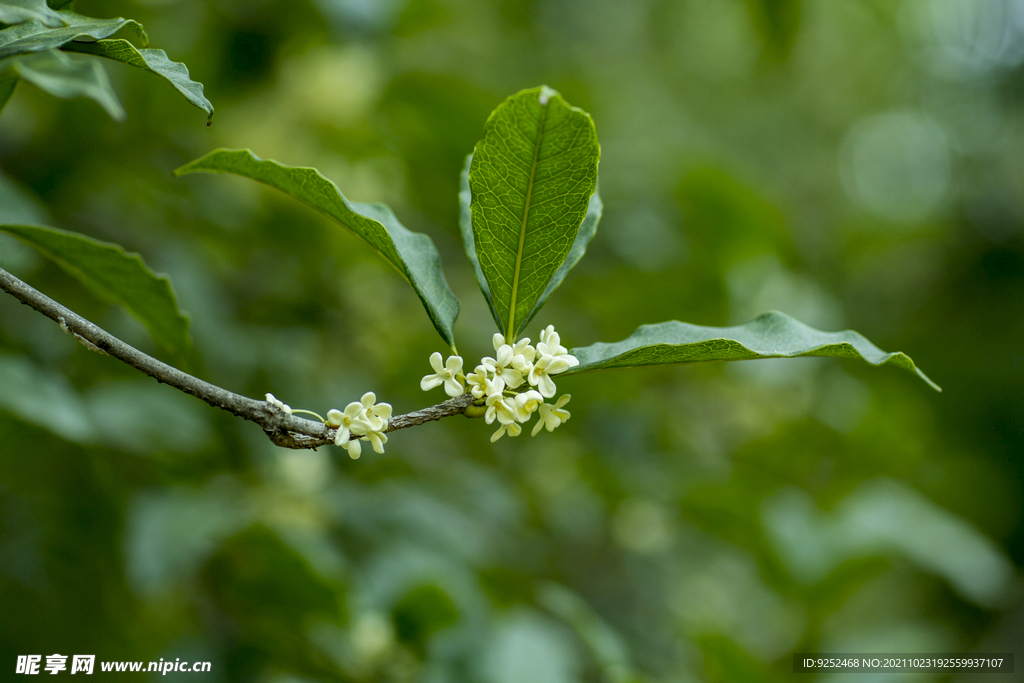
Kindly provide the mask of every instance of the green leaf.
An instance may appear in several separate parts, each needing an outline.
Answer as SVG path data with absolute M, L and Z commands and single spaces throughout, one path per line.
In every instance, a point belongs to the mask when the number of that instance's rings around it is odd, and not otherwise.
M 568 273 L 581 259 L 594 236 L 603 213 L 603 205 L 596 187 L 594 193 L 590 198 L 586 215 L 566 258 L 549 282 L 547 286 L 521 324 L 519 329 L 523 329 L 531 321 L 553 292 L 562 282 Z
M 68 25 L 56 28 L 48 27 L 39 21 L 33 20 L 0 30 L 0 58 L 24 52 L 32 52 L 58 48 L 73 40 L 84 41 L 92 41 L 106 38 L 125 27 L 132 29 L 141 37 L 145 46 L 147 38 L 142 26 L 134 21 L 121 18 L 103 20 L 82 16 L 69 11 L 63 11 L 58 14 Z
M 599 343 L 569 351 L 580 361 L 579 365 L 568 370 L 564 375 L 614 368 L 678 363 L 810 356 L 860 358 L 875 366 L 892 365 L 915 373 L 937 391 L 942 390 L 916 367 L 912 360 L 903 353 L 885 353 L 855 331 L 822 332 L 803 324 L 784 314 L 774 311 L 763 314 L 741 326 L 722 328 L 704 327 L 674 321 L 642 326 L 628 338 L 618 343 Z
M 153 274 L 138 254 L 130 254 L 118 245 L 99 241 L 82 235 L 48 227 L 0 224 L 0 231 L 16 237 L 52 260 L 103 300 L 123 306 L 144 324 L 155 341 L 169 350 L 187 358 L 191 344 L 188 319 L 179 309 L 169 279 L 165 276 Z
M 56 27 L 66 25 L 61 15 L 51 9 L 45 0 L 0 0 L 0 23 L 9 24 L 18 24 L 32 20 L 36 20 L 47 26 Z
M 595 190 L 600 149 L 590 115 L 566 103 L 558 93 L 544 86 L 516 93 L 492 112 L 485 126 L 484 137 L 475 147 L 468 180 L 472 191 L 471 215 L 476 254 L 499 318 L 499 329 L 510 339 L 518 334 L 572 247 Z
M 589 202 L 587 213 L 565 260 L 556 272 L 522 324 L 521 329 L 527 325 L 574 266 L 579 262 L 596 232 L 603 210 L 603 205 L 596 189 Z M 489 286 L 482 270 L 477 256 L 472 224 L 471 205 L 472 195 L 469 182 L 469 173 L 473 157 L 472 153 L 467 156 L 462 170 L 459 196 L 460 204 L 460 225 L 465 251 L 473 267 L 478 283 L 498 327 L 502 329 L 502 322 L 492 299 Z
M 498 327 L 502 330 L 502 319 L 495 307 L 491 295 L 490 288 L 481 268 L 476 251 L 471 211 L 471 203 L 472 195 L 469 182 L 469 174 L 474 154 L 470 153 L 466 158 L 461 175 L 459 198 L 460 204 L 460 227 L 465 251 L 472 265 L 479 286 L 487 302 L 492 315 Z
M 18 76 L 56 97 L 69 98 L 81 96 L 88 97 L 96 101 L 115 119 L 120 120 L 124 118 L 125 114 L 110 83 L 106 73 L 100 64 L 90 59 L 74 59 L 56 49 L 0 59 L 0 74 L 8 69 Z
M 203 84 L 190 80 L 188 68 L 182 63 L 171 61 L 163 50 L 155 49 L 138 49 L 129 41 L 121 39 L 112 39 L 93 42 L 69 42 L 63 46 L 62 50 L 90 54 L 107 58 L 147 70 L 166 79 L 193 105 L 208 113 L 208 123 L 212 121 L 214 110 L 213 106 L 203 94 Z
M 286 166 L 275 161 L 259 159 L 249 150 L 218 149 L 175 170 L 175 176 L 196 172 L 231 173 L 259 181 L 277 189 L 324 214 L 357 235 L 373 248 L 401 274 L 417 293 L 437 331 L 449 346 L 454 347 L 454 324 L 461 305 L 445 279 L 437 249 L 428 236 L 410 231 L 400 224 L 389 208 L 381 204 L 367 204 L 351 202 L 345 198 L 334 183 L 312 168 Z

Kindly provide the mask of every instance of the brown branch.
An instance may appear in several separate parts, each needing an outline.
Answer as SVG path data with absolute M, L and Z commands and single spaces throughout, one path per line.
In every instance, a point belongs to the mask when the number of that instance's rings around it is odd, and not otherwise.
M 335 430 L 319 422 L 284 413 L 266 402 L 239 395 L 185 373 L 134 348 L 0 268 L 0 287 L 23 303 L 57 322 L 63 330 L 91 350 L 111 356 L 166 384 L 244 419 L 254 422 L 262 427 L 270 439 L 278 446 L 295 449 L 306 449 L 334 443 Z M 389 432 L 463 413 L 473 400 L 472 395 L 466 394 L 427 408 L 391 418 L 385 431 Z

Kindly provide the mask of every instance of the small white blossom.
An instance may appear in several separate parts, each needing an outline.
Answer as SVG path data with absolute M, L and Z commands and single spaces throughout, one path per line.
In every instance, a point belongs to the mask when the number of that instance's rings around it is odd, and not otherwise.
M 387 435 L 379 431 L 371 431 L 364 438 L 369 440 L 375 452 L 382 454 L 384 453 L 384 449 L 383 445 L 388 441 Z
M 524 338 L 516 342 L 513 351 L 514 356 L 522 356 L 527 364 L 532 364 L 537 356 L 537 351 L 534 347 L 530 345 L 530 338 Z
M 502 345 L 496 352 L 496 358 L 484 357 L 480 362 L 495 376 L 500 377 L 508 388 L 515 389 L 522 385 L 524 381 L 523 369 L 524 361 L 522 357 L 514 355 L 512 347 L 508 345 Z
M 489 377 L 489 372 L 486 366 L 478 365 L 474 372 L 466 376 L 467 385 L 471 387 L 471 392 L 475 398 L 480 399 L 495 394 L 501 394 L 505 388 L 504 380 L 500 377 Z
M 580 362 L 573 356 L 569 354 L 567 349 L 560 345 L 560 338 L 557 332 L 555 332 L 553 325 L 550 325 L 540 333 L 541 341 L 537 344 L 536 351 L 540 356 L 549 355 L 567 362 L 569 367 L 576 367 Z
M 490 439 L 491 443 L 495 442 L 507 433 L 511 437 L 518 436 L 521 432 L 521 426 L 514 422 L 507 424 L 501 424 L 498 430 L 494 433 Z
M 528 374 L 529 383 L 537 388 L 542 395 L 547 398 L 553 397 L 556 392 L 556 386 L 550 376 L 566 371 L 570 366 L 564 357 L 556 357 L 545 353 L 532 367 Z
M 283 412 L 287 414 L 291 414 L 292 410 L 289 406 L 273 396 L 274 395 L 270 393 L 266 393 L 266 402 L 274 406 Z
M 491 424 L 497 419 L 501 424 L 505 425 L 510 424 L 516 421 L 515 401 L 505 397 L 500 394 L 494 394 L 487 397 L 486 403 L 485 420 L 487 424 Z
M 376 395 L 372 392 L 366 392 L 359 402 L 350 402 L 343 412 L 335 409 L 328 411 L 327 424 L 332 427 L 336 427 L 335 444 L 346 448 L 353 459 L 359 458 L 361 451 L 360 439 L 369 440 L 376 452 L 383 453 L 383 444 L 387 442 L 387 436 L 383 433 L 387 426 L 392 413 L 392 405 L 385 403 L 376 403 Z
M 327 424 L 332 427 L 336 427 L 335 444 L 344 447 L 348 446 L 352 434 L 364 434 L 372 429 L 366 418 L 365 407 L 362 402 L 350 402 L 343 412 L 333 408 L 327 412 Z
M 450 356 L 443 366 L 440 352 L 434 352 L 430 357 L 430 364 L 436 374 L 424 376 L 421 380 L 421 390 L 427 391 L 443 384 L 446 393 L 452 397 L 460 396 L 464 391 L 464 386 L 455 378 L 463 369 L 463 359 L 459 356 Z
M 533 413 L 537 411 L 538 407 L 543 404 L 544 398 L 537 390 L 530 390 L 519 394 L 515 398 L 515 406 L 517 419 L 520 423 L 524 423 L 528 421 Z
M 555 404 L 541 404 L 538 409 L 538 421 L 531 432 L 534 437 L 544 426 L 550 432 L 569 419 L 570 415 L 568 411 L 563 409 L 563 406 L 569 402 L 571 395 L 565 394 L 559 398 Z
M 376 403 L 376 398 L 374 392 L 366 392 L 361 398 L 360 402 L 363 407 L 364 413 L 364 419 L 368 426 L 368 432 L 379 432 L 386 428 L 392 413 L 392 406 L 387 403 Z

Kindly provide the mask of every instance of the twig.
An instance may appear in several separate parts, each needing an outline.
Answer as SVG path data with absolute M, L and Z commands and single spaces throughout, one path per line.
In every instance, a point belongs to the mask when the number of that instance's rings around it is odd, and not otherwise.
M 284 413 L 266 402 L 239 395 L 185 373 L 134 348 L 0 268 L 0 288 L 12 295 L 20 301 L 57 322 L 63 330 L 91 350 L 111 356 L 164 383 L 242 418 L 254 422 L 262 427 L 270 439 L 278 446 L 295 449 L 306 449 L 334 443 L 335 430 L 322 423 Z M 473 400 L 472 394 L 466 394 L 430 407 L 392 418 L 385 431 L 389 432 L 463 413 Z

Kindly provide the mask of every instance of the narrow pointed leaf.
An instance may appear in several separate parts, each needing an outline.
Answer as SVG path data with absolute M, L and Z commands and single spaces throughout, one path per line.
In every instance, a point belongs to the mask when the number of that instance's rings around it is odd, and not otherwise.
M 101 105 L 112 118 L 119 120 L 124 118 L 125 114 L 105 72 L 100 64 L 90 59 L 74 59 L 57 50 L 48 50 L 0 59 L 0 74 L 9 71 L 52 95 L 63 98 L 70 98 L 82 96 L 92 99 Z
M 814 356 L 829 357 L 860 358 L 875 366 L 890 365 L 915 373 L 938 392 L 942 390 L 916 367 L 912 360 L 904 354 L 883 352 L 861 335 L 855 331 L 824 332 L 811 328 L 782 313 L 768 312 L 741 326 L 720 328 L 698 326 L 674 321 L 642 326 L 627 339 L 616 343 L 599 343 L 569 351 L 579 360 L 579 365 L 567 371 L 566 375 L 605 369 L 678 363 Z
M 74 41 L 64 44 L 62 50 L 90 54 L 121 62 L 144 69 L 164 78 L 192 104 L 206 112 L 208 121 L 212 121 L 214 110 L 213 106 L 203 93 L 204 88 L 202 84 L 191 80 L 186 65 L 171 61 L 163 50 L 155 49 L 138 49 L 129 41 L 121 39 L 110 39 L 91 42 L 78 42 Z
M 471 207 L 472 195 L 469 182 L 469 174 L 473 156 L 471 152 L 466 158 L 461 175 L 459 198 L 460 204 L 460 227 L 465 251 L 472 265 L 478 284 L 499 329 L 503 329 L 500 315 L 494 305 L 488 283 L 483 273 L 477 256 L 472 222 Z
M 54 27 L 63 26 L 65 23 L 60 14 L 52 10 L 47 4 L 46 0 L 0 0 L 0 23 L 15 24 L 35 20 L 47 26 Z
M 58 48 L 71 41 L 91 41 L 107 38 L 123 28 L 129 28 L 141 37 L 144 45 L 147 38 L 142 26 L 135 21 L 119 18 L 103 20 L 82 16 L 69 11 L 63 11 L 58 14 L 68 25 L 55 28 L 47 26 L 38 21 L 29 21 L 0 30 L 0 58 L 24 52 L 31 52 Z
M 253 179 L 275 188 L 317 210 L 357 235 L 373 248 L 409 282 L 419 297 L 436 329 L 449 346 L 454 347 L 454 325 L 460 305 L 445 279 L 437 249 L 428 236 L 410 231 L 400 224 L 389 208 L 381 204 L 366 204 L 351 202 L 342 194 L 334 183 L 312 168 L 286 166 L 275 161 L 259 159 L 250 150 L 232 150 L 220 149 L 212 152 L 175 170 L 175 176 L 196 172 L 230 173 Z
M 530 322 L 552 293 L 561 283 L 572 268 L 579 262 L 596 232 L 603 210 L 603 205 L 596 189 L 588 204 L 588 210 L 574 242 L 565 260 L 556 272 L 524 321 L 520 329 Z M 478 283 L 498 327 L 502 329 L 502 322 L 494 305 L 488 284 L 481 269 L 477 255 L 472 225 L 471 205 L 472 195 L 469 182 L 469 172 L 473 157 L 472 153 L 467 155 L 461 176 L 460 191 L 460 226 L 465 250 L 474 270 Z
M 531 321 L 553 292 L 563 281 L 571 269 L 580 261 L 594 236 L 603 213 L 603 204 L 596 188 L 590 199 L 586 215 L 569 252 L 564 261 L 552 278 L 545 289 L 523 321 L 520 329 L 524 328 Z
M 128 253 L 120 246 L 54 228 L 30 225 L 5 225 L 0 225 L 0 231 L 14 236 L 52 260 L 103 300 L 121 305 L 143 323 L 157 343 L 186 359 L 191 345 L 188 318 L 180 311 L 169 279 L 150 270 L 138 254 Z
M 476 254 L 499 318 L 499 328 L 508 338 L 517 336 L 557 270 L 561 267 L 574 242 L 596 186 L 599 151 L 595 129 L 588 114 L 567 104 L 558 93 L 544 86 L 515 94 L 493 111 L 485 125 L 484 137 L 476 146 L 468 177 L 472 193 L 471 214 Z

